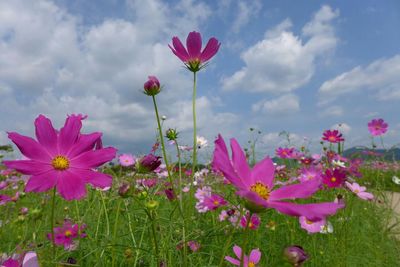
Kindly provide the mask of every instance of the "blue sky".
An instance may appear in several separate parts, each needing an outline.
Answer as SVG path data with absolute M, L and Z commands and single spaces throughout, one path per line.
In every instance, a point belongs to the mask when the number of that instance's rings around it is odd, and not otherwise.
M 165 87 L 158 97 L 160 113 L 166 116 L 165 126 L 176 128 L 181 132 L 181 144 L 190 144 L 192 132 L 191 113 L 191 75 L 167 47 L 172 37 L 177 36 L 184 41 L 189 32 L 195 30 L 201 32 L 204 44 L 213 35 L 221 42 L 220 50 L 207 68 L 199 73 L 198 94 L 198 133 L 211 141 L 220 132 L 227 138 L 236 137 L 244 146 L 250 136 L 248 129 L 253 127 L 262 131 L 259 140 L 259 154 L 270 153 L 285 141 L 278 133 L 286 129 L 295 144 L 302 144 L 304 137 L 312 141 L 312 150 L 318 151 L 322 132 L 339 124 L 349 146 L 371 144 L 366 125 L 373 118 L 384 118 L 391 127 L 384 139 L 389 146 L 399 143 L 400 129 L 399 113 L 400 89 L 400 1 L 295 1 L 256 1 L 232 0 L 210 1 L 178 0 L 174 1 L 104 0 L 92 1 L 76 0 L 0 1 L 0 143 L 7 143 L 6 131 L 16 131 L 28 135 L 33 135 L 33 120 L 41 113 L 52 119 L 56 128 L 61 126 L 67 114 L 83 113 L 89 116 L 84 125 L 84 132 L 103 131 L 105 144 L 115 146 L 122 152 L 147 153 L 155 139 L 156 127 L 151 99 L 140 92 L 148 75 L 156 75 Z M 203 153 L 205 158 L 213 151 L 211 147 Z

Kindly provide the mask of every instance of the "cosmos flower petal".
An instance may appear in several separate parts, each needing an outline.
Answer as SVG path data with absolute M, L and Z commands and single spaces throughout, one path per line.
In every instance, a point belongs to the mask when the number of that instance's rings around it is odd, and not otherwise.
M 225 260 L 226 260 L 231 263 L 237 266 L 240 266 L 240 260 L 233 258 L 229 256 L 225 256 Z
M 237 256 L 240 260 L 242 255 L 242 251 L 241 247 L 240 247 L 236 245 L 233 247 L 233 250 L 236 256 Z
M 74 146 L 71 148 L 67 156 L 70 158 L 73 158 L 78 155 L 82 153 L 93 149 L 96 144 L 97 141 L 101 138 L 102 134 L 98 132 L 94 132 L 96 133 L 86 134 L 81 134 L 78 139 Z
M 258 181 L 262 182 L 263 183 L 269 187 L 270 189 L 273 188 L 274 176 L 275 168 L 272 161 L 269 157 L 265 157 L 262 161 L 258 162 L 253 168 L 251 174 L 251 184 L 253 184 Z
M 375 196 L 371 193 L 367 192 L 361 192 L 356 195 L 362 199 L 367 200 L 372 200 L 374 197 Z
M 208 42 L 201 54 L 200 59 L 201 62 L 205 62 L 212 58 L 218 51 L 220 46 L 220 44 L 216 38 L 212 37 Z
M 59 178 L 58 178 L 56 186 L 58 192 L 63 198 L 67 200 L 71 200 L 75 199 L 77 200 L 81 199 L 86 196 L 86 191 L 85 182 L 82 178 L 70 171 L 63 171 Z
M 48 151 L 51 156 L 52 157 L 56 156 L 58 152 L 57 149 L 57 132 L 54 128 L 51 121 L 43 115 L 39 115 L 35 120 L 35 132 L 38 142 Z
M 213 164 L 212 162 L 213 168 L 214 168 L 222 172 L 227 179 L 233 184 L 238 187 L 243 189 L 246 188 L 246 187 L 233 168 L 230 160 L 229 157 L 228 151 L 224 140 L 221 135 L 218 135 L 218 137 L 215 141 L 215 148 L 213 158 Z
M 190 59 L 196 59 L 196 58 L 200 59 L 202 42 L 201 34 L 199 32 L 193 31 L 194 32 L 190 32 L 187 38 L 186 43 L 188 52 Z
M 286 202 L 280 202 L 270 201 L 268 203 L 271 208 L 274 208 L 280 212 L 292 216 L 304 216 L 311 221 L 315 221 L 320 220 L 328 216 L 336 213 L 338 209 L 343 208 L 345 205 L 341 203 L 335 203 L 329 202 L 310 204 L 298 204 Z
M 86 183 L 89 183 L 95 187 L 102 188 L 110 187 L 112 183 L 112 176 L 99 172 L 86 169 L 71 169 L 71 172 L 80 176 L 86 178 Z
M 184 62 L 187 62 L 189 59 L 189 55 L 186 49 L 178 37 L 173 37 L 172 40 L 173 47 L 169 46 L 173 53 L 180 59 Z
M 39 267 L 38 259 L 37 256 L 36 252 L 30 251 L 26 253 L 23 260 L 22 267 Z
M 30 159 L 31 159 L 42 162 L 50 162 L 51 158 L 47 150 L 36 141 L 30 137 L 24 136 L 14 132 L 10 132 L 9 134 L 8 132 L 8 138 L 12 140 L 17 146 L 23 155 Z
M 87 151 L 83 153 L 72 159 L 71 159 L 70 163 L 71 167 L 78 168 L 94 168 L 98 167 L 107 162 L 115 158 L 117 149 L 110 147 L 107 148 L 105 148 L 93 151 Z
M 64 127 L 60 130 L 59 138 L 58 142 L 59 142 L 59 151 L 61 155 L 67 155 L 72 146 L 74 145 L 78 138 L 80 134 L 80 131 L 82 127 L 82 122 L 81 122 L 83 118 L 81 116 L 71 115 L 66 119 Z
M 298 184 L 296 184 L 284 186 L 278 189 L 271 192 L 269 200 L 274 201 L 284 199 L 309 198 L 307 197 L 309 197 L 319 190 L 320 182 L 318 179 L 314 179 Z
M 46 164 L 37 161 L 31 160 L 15 160 L 13 161 L 3 161 L 4 165 L 11 169 L 14 169 L 23 174 L 34 175 L 34 174 L 38 174 L 52 170 L 53 168 L 50 163 Z
M 249 200 L 255 204 L 261 206 L 268 208 L 268 202 L 261 198 L 257 193 L 247 190 L 239 190 L 235 193 L 238 195 Z
M 29 179 L 26 185 L 25 190 L 27 192 L 43 192 L 47 191 L 55 186 L 59 177 L 60 173 L 60 172 L 52 170 L 41 174 L 36 175 L 32 175 Z
M 261 253 L 259 249 L 253 249 L 250 253 L 249 257 L 249 261 L 250 261 L 256 264 L 260 261 L 261 255 Z
M 252 186 L 251 180 L 252 174 L 247 162 L 246 157 L 242 149 L 236 139 L 232 138 L 230 143 L 231 145 L 232 155 L 232 159 L 233 165 L 237 173 L 241 178 L 243 183 L 248 186 Z

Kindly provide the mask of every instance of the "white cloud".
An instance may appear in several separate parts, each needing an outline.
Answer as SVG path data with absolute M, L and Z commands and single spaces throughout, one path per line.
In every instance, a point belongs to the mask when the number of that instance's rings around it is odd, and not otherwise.
M 338 96 L 364 90 L 370 90 L 371 92 L 375 92 L 375 96 L 380 100 L 396 100 L 400 99 L 400 55 L 396 55 L 391 58 L 385 59 L 379 59 L 364 67 L 358 66 L 347 72 L 341 74 L 334 78 L 323 83 L 319 90 L 320 98 L 321 96 L 320 103 L 324 104 L 335 100 Z
M 259 0 L 242 1 L 244 0 L 237 2 L 237 6 L 238 10 L 237 15 L 232 24 L 232 31 L 236 33 L 238 33 L 241 29 L 244 26 L 253 18 L 258 15 L 262 7 L 262 2 Z
M 288 114 L 296 112 L 300 110 L 299 98 L 295 95 L 291 94 L 286 94 L 271 100 L 264 100 L 257 103 L 252 106 L 253 113 L 254 112 L 263 112 L 273 114 Z
M 321 113 L 321 116 L 324 117 L 338 117 L 343 115 L 344 113 L 344 109 L 340 106 L 335 106 L 337 105 L 333 106 L 332 106 L 325 108 L 324 109 Z
M 339 13 L 328 6 L 323 6 L 314 16 L 311 21 L 304 26 L 303 31 L 303 38 L 289 31 L 292 23 L 287 19 L 266 33 L 264 38 L 243 52 L 241 56 L 245 64 L 243 68 L 235 72 L 232 76 L 223 78 L 222 83 L 224 90 L 230 90 L 239 89 L 244 91 L 259 92 L 272 92 L 277 93 L 290 92 L 308 83 L 312 76 L 313 76 L 317 57 L 325 55 L 335 48 L 337 41 L 331 21 L 337 17 Z
M 270 132 L 272 133 L 267 133 L 263 135 L 261 139 L 261 143 L 267 148 L 271 149 L 275 149 L 279 147 L 280 146 L 284 146 L 288 145 L 287 135 L 277 132 Z M 293 133 L 289 133 L 289 138 L 291 147 L 292 146 L 299 146 L 304 142 L 304 138 L 297 134 Z
M 348 124 L 344 123 L 338 123 L 333 125 L 329 128 L 333 130 L 338 130 L 345 135 L 348 135 L 350 133 L 351 129 L 351 128 Z

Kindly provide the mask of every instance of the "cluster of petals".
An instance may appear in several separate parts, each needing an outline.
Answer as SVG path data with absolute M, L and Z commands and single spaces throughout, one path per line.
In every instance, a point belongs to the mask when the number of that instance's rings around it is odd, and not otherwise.
M 323 228 L 326 224 L 326 219 L 324 218 L 320 220 L 316 221 L 312 221 L 308 220 L 305 216 L 300 216 L 299 219 L 299 221 L 301 228 L 305 229 L 308 233 L 320 233 Z
M 36 252 L 32 251 L 30 251 L 20 255 L 15 255 L 3 261 L 0 258 L 0 266 L 3 267 L 39 267 L 38 259 L 37 256 Z
M 54 243 L 58 246 L 64 246 L 65 251 L 66 250 L 72 250 L 76 247 L 75 246 L 74 240 L 77 239 L 86 237 L 86 233 L 85 235 L 84 230 L 86 227 L 86 225 L 79 226 L 78 224 L 74 224 L 70 221 L 68 220 L 67 219 L 61 227 L 55 227 L 54 230 Z M 52 240 L 52 234 L 48 232 L 47 237 L 50 240 Z
M 292 159 L 297 158 L 298 154 L 298 151 L 295 150 L 295 148 L 284 148 L 280 147 L 275 150 L 276 157 L 277 156 L 283 159 Z
M 268 156 L 258 163 L 251 170 L 247 162 L 245 154 L 235 138 L 231 138 L 232 160 L 230 158 L 224 139 L 219 135 L 215 142 L 215 149 L 213 159 L 213 167 L 221 172 L 237 189 L 237 194 L 246 199 L 257 208 L 271 208 L 275 209 L 281 213 L 292 216 L 304 216 L 311 220 L 318 220 L 335 213 L 340 208 L 344 207 L 344 203 L 333 203 L 329 202 L 323 203 L 301 204 L 292 203 L 287 201 L 302 198 L 308 198 L 318 191 L 320 186 L 320 181 L 315 179 L 298 184 L 283 186 L 274 190 L 274 173 L 275 169 L 272 161 Z
M 310 166 L 310 167 L 303 168 L 300 170 L 300 174 L 298 178 L 300 182 L 304 182 L 315 179 L 320 180 L 322 175 L 322 173 L 321 169 L 314 166 Z
M 197 199 L 196 208 L 200 213 L 204 213 L 208 211 L 217 209 L 218 208 L 227 204 L 226 200 L 221 196 L 217 194 L 212 194 L 212 191 L 210 187 L 206 186 L 205 186 L 201 188 L 198 188 L 195 194 L 195 198 Z
M 362 186 L 355 182 L 353 183 L 345 182 L 346 186 L 355 194 L 360 198 L 364 200 L 371 200 L 375 197 L 374 196 L 372 193 L 366 192 L 366 187 Z
M 172 37 L 172 47 L 170 44 L 169 46 L 172 51 L 180 60 L 184 62 L 186 66 L 190 71 L 195 72 L 199 71 L 203 67 L 205 63 L 209 60 L 218 52 L 220 45 L 219 41 L 215 37 L 210 38 L 202 52 L 202 38 L 200 32 L 193 31 L 188 34 L 186 41 L 186 49 L 178 37 Z
M 240 224 L 243 228 L 247 228 L 254 230 L 258 229 L 259 226 L 261 221 L 260 222 L 260 217 L 255 213 L 254 213 L 250 216 L 250 214 L 247 214 L 241 218 Z M 249 218 L 249 216 L 250 217 L 250 221 Z
M 384 120 L 380 118 L 381 119 L 375 119 L 371 120 L 368 124 L 368 129 L 372 136 L 380 136 L 386 133 L 388 129 L 388 125 Z
M 8 137 L 15 143 L 21 152 L 27 159 L 22 160 L 6 161 L 2 162 L 9 168 L 12 168 L 24 174 L 31 175 L 26 185 L 25 191 L 30 192 L 44 192 L 56 187 L 60 195 L 67 200 L 80 199 L 86 196 L 86 184 L 88 183 L 95 187 L 105 188 L 110 186 L 112 182 L 112 176 L 92 170 L 98 167 L 114 158 L 116 154 L 116 149 L 111 147 L 106 148 L 94 149 L 101 139 L 101 133 L 81 134 L 82 121 L 85 117 L 81 115 L 72 115 L 67 118 L 64 125 L 59 131 L 54 128 L 50 120 L 43 115 L 39 115 L 35 122 L 36 133 L 37 141 L 32 138 L 13 132 L 8 133 Z
M 335 169 L 331 170 L 332 169 L 328 169 L 324 171 L 326 172 L 322 175 L 322 180 L 323 184 L 330 188 L 341 187 L 343 186 L 346 180 L 346 172 L 343 170 L 339 169 Z
M 261 253 L 259 249 L 253 249 L 250 253 L 250 255 L 243 255 L 242 248 L 236 245 L 233 248 L 234 254 L 235 254 L 237 258 L 234 258 L 229 256 L 225 256 L 225 260 L 226 260 L 236 266 L 241 266 L 241 261 L 243 256 L 243 266 L 246 267 L 255 267 L 259 262 L 261 258 Z
M 126 167 L 131 166 L 135 164 L 136 160 L 135 156 L 134 156 L 131 154 L 121 154 L 118 158 L 120 165 Z
M 334 143 L 338 143 L 344 141 L 344 138 L 343 138 L 341 133 L 337 130 L 326 130 L 323 134 L 322 140 L 329 141 L 327 142 Z

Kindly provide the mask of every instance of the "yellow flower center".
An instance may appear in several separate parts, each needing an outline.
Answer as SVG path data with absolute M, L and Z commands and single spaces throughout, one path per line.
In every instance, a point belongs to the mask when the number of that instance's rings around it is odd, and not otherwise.
M 356 189 L 355 191 L 354 189 L 354 193 L 358 194 L 360 191 Z
M 251 228 L 253 227 L 253 224 L 250 222 L 249 221 L 248 227 Z
M 255 267 L 256 266 L 254 262 L 252 261 L 251 261 L 248 263 L 248 267 Z
M 332 177 L 331 180 L 331 182 L 336 182 L 337 179 L 334 177 Z
M 336 139 L 336 137 L 335 136 L 331 136 L 327 139 L 330 141 L 335 141 Z
M 59 155 L 54 158 L 53 158 L 52 162 L 52 166 L 57 170 L 65 170 L 69 168 L 69 160 L 64 156 Z
M 268 187 L 262 183 L 261 182 L 257 182 L 250 187 L 250 191 L 257 193 L 260 197 L 266 200 L 268 200 L 268 199 L 270 195 L 270 191 Z
M 70 230 L 66 230 L 64 234 L 66 238 L 67 237 L 69 237 L 73 234 L 72 233 Z
M 214 200 L 213 204 L 217 206 L 219 205 L 219 201 L 218 200 Z
M 305 222 L 310 225 L 314 223 L 315 222 L 309 221 L 311 220 L 306 219 Z

